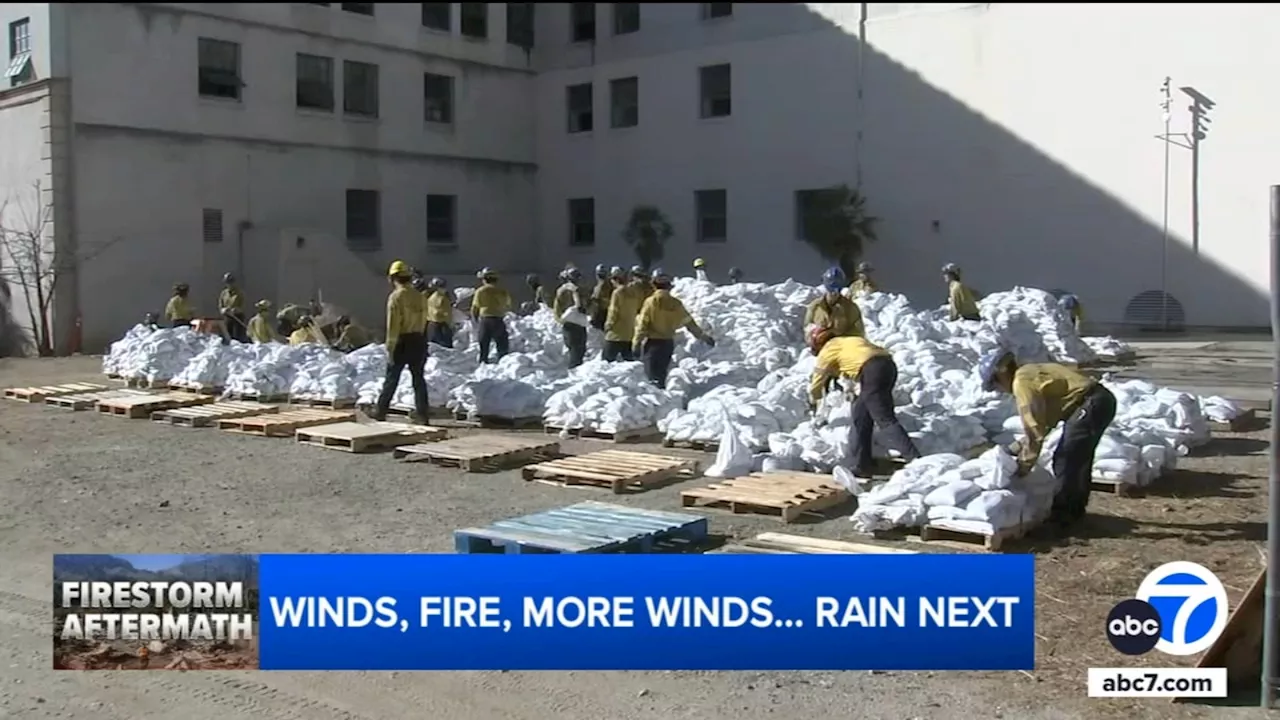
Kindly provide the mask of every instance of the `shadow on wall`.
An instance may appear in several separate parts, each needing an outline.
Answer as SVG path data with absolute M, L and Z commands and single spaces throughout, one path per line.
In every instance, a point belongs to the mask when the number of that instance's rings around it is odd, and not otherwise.
M 1172 236 L 1162 270 L 1164 232 L 1113 196 L 874 48 L 881 26 L 894 23 L 899 39 L 915 20 L 908 18 L 868 23 L 868 44 L 859 52 L 856 5 L 852 6 L 853 25 L 842 27 L 824 18 L 844 39 L 840 64 L 827 70 L 848 77 L 849 93 L 855 93 L 859 74 L 864 88 L 861 151 L 863 184 L 871 213 L 884 218 L 878 242 L 870 247 L 869 257 L 904 290 L 926 304 L 928 292 L 944 301 L 939 269 L 944 262 L 958 262 L 972 285 L 987 293 L 1021 285 L 1043 288 L 1067 288 L 1080 296 L 1090 320 L 1139 326 L 1157 324 L 1165 311 L 1171 324 L 1264 326 L 1268 313 L 1267 297 L 1252 286 Z M 1086 92 L 1081 116 L 1078 132 L 1096 134 L 1098 144 L 1159 143 L 1152 132 L 1134 137 L 1090 120 Z M 981 61 L 975 64 L 980 90 L 999 108 L 999 98 L 1017 98 L 1018 86 L 987 87 Z M 1110 108 L 1109 113 L 1150 111 L 1158 125 L 1158 109 L 1144 97 L 1134 100 L 1135 108 Z M 1158 159 L 1150 171 L 1154 188 L 1162 181 Z M 784 108 L 781 114 L 814 112 L 812 108 Z M 822 16 L 802 4 L 793 4 L 794 11 Z M 815 71 L 811 66 L 794 70 L 798 79 Z M 1162 275 L 1171 299 L 1161 302 Z M 972 30 L 978 42 L 986 42 L 985 29 Z M 982 23 L 984 18 L 970 16 L 967 23 Z M 1061 107 L 1043 109 L 1047 114 L 1063 111 Z M 957 57 L 955 62 L 974 62 L 970 57 Z M 1213 96 L 1214 87 L 1200 89 Z
M 0 358 L 11 357 L 24 357 L 32 351 L 33 345 L 30 335 L 13 317 L 14 308 L 10 289 L 7 281 L 0 279 Z

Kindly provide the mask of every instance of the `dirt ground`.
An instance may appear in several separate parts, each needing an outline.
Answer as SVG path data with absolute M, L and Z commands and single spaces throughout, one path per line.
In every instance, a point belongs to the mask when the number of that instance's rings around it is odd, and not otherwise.
M 394 462 L 388 457 L 328 452 L 292 443 L 4 402 L 0 406 L 0 716 L 136 720 L 171 711 L 177 702 L 190 720 L 298 720 L 426 718 L 476 720 L 685 718 L 751 720 L 780 717 L 906 720 L 913 718 L 1140 719 L 1265 717 L 1257 708 L 1172 705 L 1166 700 L 1089 700 L 1085 695 L 1085 667 L 1130 665 L 1108 645 L 1102 625 L 1112 604 L 1133 594 L 1145 573 L 1168 560 L 1192 560 L 1217 571 L 1236 602 L 1261 567 L 1265 536 L 1266 431 L 1222 436 L 1141 499 L 1095 494 L 1087 523 L 1070 541 L 1037 544 L 1039 660 L 1035 673 L 718 673 L 714 672 L 608 673 L 292 673 L 54 672 L 49 641 L 51 557 L 54 552 L 452 552 L 452 530 L 600 496 L 596 493 L 522 482 L 517 474 L 473 475 Z M 0 362 L 0 387 L 98 379 L 95 357 Z M 782 529 L 775 520 L 712 514 L 712 531 L 740 538 Z M 785 531 L 835 539 L 856 539 L 847 521 L 831 520 L 787 527 Z M 679 486 L 623 498 L 620 502 L 658 509 L 677 509 Z M 1154 654 L 1139 661 L 1149 665 L 1188 664 Z

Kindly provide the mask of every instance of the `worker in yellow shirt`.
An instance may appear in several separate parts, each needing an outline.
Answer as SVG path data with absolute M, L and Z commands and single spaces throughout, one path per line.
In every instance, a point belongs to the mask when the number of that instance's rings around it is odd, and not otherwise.
M 633 265 L 630 269 L 629 274 L 632 282 L 636 284 L 642 291 L 642 297 L 647 299 L 654 291 L 654 288 L 650 280 L 650 275 L 642 265 Z
M 596 281 L 590 294 L 589 303 L 591 326 L 603 332 L 608 315 L 609 306 L 612 294 L 621 285 L 615 283 L 615 278 L 624 274 L 621 268 L 616 266 L 611 270 L 602 264 L 598 264 L 595 269 Z
M 426 314 L 427 325 L 426 330 L 428 342 L 448 348 L 453 348 L 454 325 L 453 316 L 453 295 L 448 290 L 444 279 L 437 277 L 431 280 L 428 287 L 430 293 L 427 297 Z
M 920 453 L 896 417 L 893 392 L 898 376 L 896 364 L 888 351 L 861 337 L 835 337 L 828 329 L 814 328 L 810 333 L 810 346 L 819 348 L 809 387 L 810 408 L 815 412 L 834 378 L 846 377 L 857 383 L 858 390 L 852 402 L 849 454 L 854 464 L 853 473 L 858 477 L 871 477 L 873 470 L 872 441 L 874 429 L 878 426 L 889 449 L 897 451 L 904 460 L 910 461 L 919 457 Z
M 981 319 L 976 294 L 972 289 L 962 283 L 960 279 L 960 270 L 957 265 L 949 263 L 942 268 L 943 279 L 948 283 L 948 299 L 950 320 L 954 321 L 960 319 L 976 321 Z
M 694 321 L 681 301 L 670 293 L 672 280 L 662 269 L 655 269 L 651 276 L 652 294 L 643 303 L 636 324 L 632 352 L 642 360 L 648 379 L 659 388 L 665 388 L 667 378 L 675 348 L 675 333 L 682 327 L 712 348 L 716 342 Z
M 728 271 L 729 284 L 734 285 L 738 284 L 742 281 L 743 275 L 742 271 L 736 267 L 731 267 Z
M 297 328 L 290 335 L 288 339 L 290 345 L 316 344 L 329 345 L 328 341 L 321 330 L 316 326 L 313 318 L 309 315 L 303 315 L 298 319 Z
M 528 274 L 525 279 L 526 283 L 530 290 L 532 309 L 535 312 L 543 307 L 549 307 L 550 303 L 547 292 L 543 285 L 539 276 L 535 274 Z
M 231 340 L 242 342 L 248 342 L 247 329 L 247 320 L 244 310 L 245 303 L 243 294 L 238 287 L 234 276 L 230 273 L 225 273 L 222 278 L 224 287 L 219 295 L 218 302 L 219 311 L 223 319 L 226 331 Z
M 1080 333 L 1083 319 L 1083 312 L 1082 305 L 1077 296 L 1071 293 L 1067 293 L 1059 300 L 1059 304 L 1069 317 L 1073 327 L 1077 333 Z
M 604 326 L 605 338 L 601 357 L 605 362 L 626 361 L 633 361 L 637 359 L 632 352 L 636 322 L 645 298 L 644 290 L 639 281 L 634 279 L 629 282 L 627 273 L 620 267 L 615 267 L 611 273 L 611 281 L 615 287 L 611 293 Z
M 337 338 L 333 345 L 335 349 L 345 353 L 360 349 L 371 343 L 370 333 L 359 325 L 353 322 L 349 316 L 343 314 L 334 325 L 337 332 Z
M 879 291 L 878 287 L 872 278 L 873 267 L 869 262 L 863 261 L 858 264 L 853 282 L 850 286 L 851 296 L 858 297 Z
M 269 343 L 278 339 L 272 327 L 270 315 L 271 303 L 265 299 L 258 301 L 255 305 L 256 314 L 247 322 L 246 331 L 249 340 L 255 343 Z
M 563 336 L 568 358 L 568 367 L 572 368 L 581 365 L 584 360 L 587 347 L 587 326 L 565 318 L 567 313 L 572 309 L 585 317 L 587 302 L 586 296 L 580 286 L 581 274 L 577 268 L 570 266 L 561 273 L 562 283 L 556 291 L 552 307 L 555 320 L 561 324 Z
M 830 331 L 832 337 L 861 336 L 865 334 L 861 313 L 856 303 L 841 293 L 848 284 L 842 269 L 833 266 L 824 272 L 822 280 L 823 294 L 809 304 L 805 315 L 804 324 L 807 332 L 814 327 Z M 811 346 L 811 351 L 816 355 L 819 349 Z
M 487 266 L 479 272 L 482 283 L 472 296 L 471 315 L 478 327 L 479 361 L 483 364 L 489 362 L 490 348 L 496 346 L 498 360 L 507 355 L 509 348 L 509 335 L 504 316 L 512 309 L 512 298 L 508 291 L 498 285 L 498 275 Z
M 695 274 L 695 278 L 700 281 L 707 282 L 710 280 L 706 270 L 706 264 L 704 258 L 696 258 L 693 262 L 693 266 Z
M 189 287 L 186 283 L 178 283 L 173 286 L 173 296 L 168 300 L 164 312 L 164 319 L 173 327 L 190 326 L 194 316 L 194 311 L 188 301 Z
M 1069 367 L 1053 363 L 1019 365 L 1013 353 L 997 349 L 979 361 L 978 374 L 985 390 L 1010 393 L 1015 397 L 1026 438 L 1007 448 L 1018 459 L 1017 474 L 1024 475 L 1038 462 L 1045 438 L 1062 422 L 1063 430 L 1052 459 L 1052 469 L 1059 489 L 1053 500 L 1051 520 L 1064 530 L 1084 517 L 1091 492 L 1095 450 L 1116 414 L 1115 396 L 1099 382 Z
M 425 297 L 412 286 L 412 271 L 406 263 L 397 259 L 388 268 L 388 280 L 392 287 L 387 303 L 385 344 L 388 356 L 387 371 L 375 406 L 369 416 L 378 421 L 385 420 L 402 374 L 406 369 L 409 373 L 414 395 L 414 414 L 410 416 L 411 423 L 428 424 L 429 410 L 428 390 L 424 370 L 428 355 L 428 346 L 425 334 Z

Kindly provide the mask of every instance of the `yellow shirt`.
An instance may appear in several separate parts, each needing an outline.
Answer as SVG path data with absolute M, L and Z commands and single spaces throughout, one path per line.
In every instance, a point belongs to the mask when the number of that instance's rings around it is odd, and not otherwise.
M 637 321 L 633 344 L 638 345 L 649 339 L 671 340 L 680 328 L 687 328 L 696 338 L 703 339 L 706 335 L 691 317 L 682 302 L 664 289 L 657 289 L 644 301 Z
M 976 295 L 970 288 L 958 281 L 950 281 L 949 288 L 950 319 L 955 320 L 961 318 L 975 318 L 980 316 Z
M 553 308 L 553 313 L 557 322 L 563 322 L 563 314 L 573 307 L 584 308 L 585 304 L 580 288 L 574 283 L 567 282 L 557 289 L 554 299 Z
M 634 338 L 638 316 L 645 298 L 643 286 L 633 282 L 622 286 L 611 292 L 605 323 L 606 341 L 631 343 Z
M 865 333 L 860 309 L 854 301 L 842 295 L 830 303 L 825 294 L 809 304 L 804 321 L 805 326 L 814 325 L 830 329 L 834 337 L 863 336 Z
M 410 284 L 398 285 L 388 296 L 386 315 L 386 345 L 388 353 L 393 352 L 400 338 L 409 334 L 420 334 L 424 332 L 426 323 L 425 302 L 422 293 L 415 289 Z
M 1088 393 L 1096 384 L 1095 380 L 1072 369 L 1059 364 L 1045 363 L 1019 366 L 1012 381 L 1012 393 L 1016 401 L 1027 439 L 1021 446 L 1018 461 L 1024 467 L 1029 467 L 1037 461 L 1045 438 L 1055 427 L 1078 409 Z
M 247 333 L 251 341 L 258 343 L 268 343 L 273 341 L 276 336 L 266 312 L 258 312 L 247 322 Z
M 473 317 L 502 317 L 512 309 L 512 298 L 506 290 L 495 284 L 485 284 L 477 288 L 472 298 L 471 310 Z
M 194 312 L 186 298 L 174 294 L 168 301 L 164 312 L 165 318 L 170 322 L 190 320 L 194 318 Z
M 872 279 L 868 277 L 857 277 L 850 286 L 850 291 L 855 295 L 863 295 L 880 291 L 878 287 Z
M 810 401 L 816 405 L 825 395 L 828 378 L 842 376 L 857 379 L 867 361 L 877 356 L 890 356 L 889 352 L 861 337 L 845 336 L 831 339 L 820 349 L 811 378 L 809 391 Z
M 329 345 L 319 328 L 309 327 L 300 328 L 292 332 L 289 338 L 289 344 L 293 345 L 312 344 L 316 344 Z
M 453 320 L 452 294 L 445 290 L 437 290 L 426 297 L 426 318 L 428 322 L 447 324 L 452 326 Z
M 590 298 L 593 312 L 607 312 L 615 286 L 611 279 L 598 280 L 593 289 Z
M 240 289 L 233 287 L 227 287 L 222 290 L 219 296 L 219 308 L 221 312 L 243 312 L 244 306 L 244 298 Z

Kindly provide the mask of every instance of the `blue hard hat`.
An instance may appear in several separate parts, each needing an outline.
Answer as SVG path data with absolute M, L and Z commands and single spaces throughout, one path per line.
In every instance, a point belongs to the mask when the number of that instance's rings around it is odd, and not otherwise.
M 670 282 L 670 276 L 661 268 L 655 268 L 651 274 L 651 281 L 656 283 L 663 282 Z
M 989 352 L 980 360 L 977 368 L 980 381 L 983 389 L 988 391 L 992 389 L 992 383 L 996 373 L 1005 358 L 1012 356 L 1007 350 L 998 349 Z
M 847 284 L 847 279 L 842 269 L 838 266 L 834 266 L 829 268 L 823 273 L 822 282 L 825 289 L 829 292 L 838 292 L 844 288 Z
M 1070 310 L 1076 308 L 1079 304 L 1078 298 L 1073 294 L 1067 293 L 1060 298 L 1059 303 L 1066 309 Z

